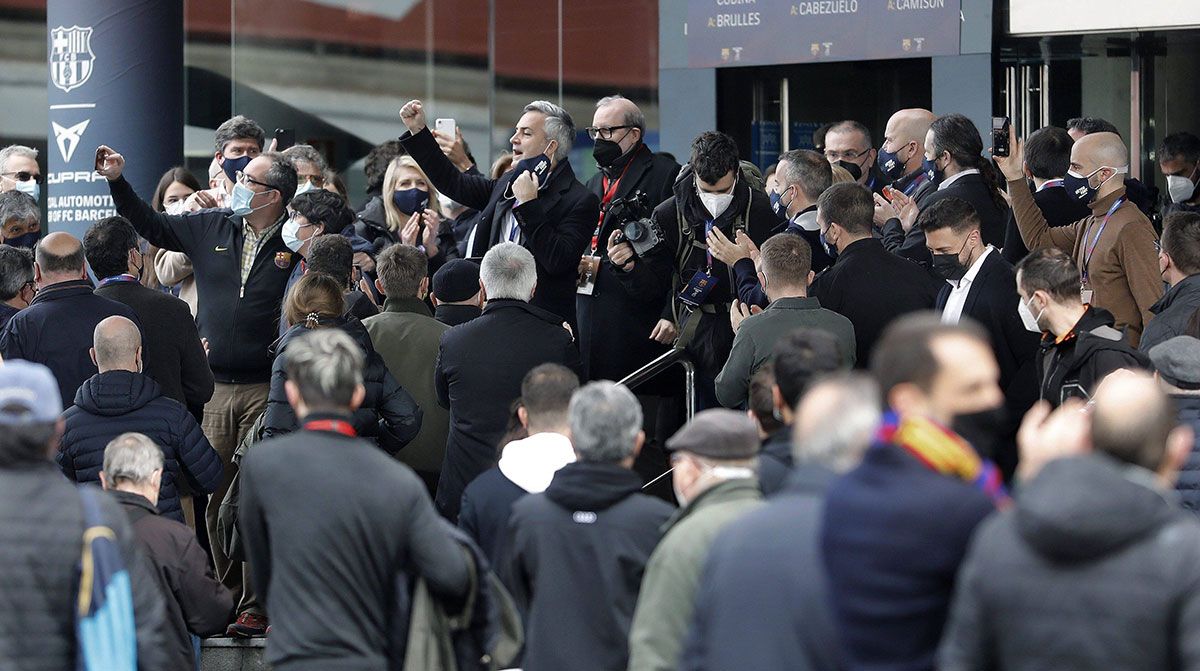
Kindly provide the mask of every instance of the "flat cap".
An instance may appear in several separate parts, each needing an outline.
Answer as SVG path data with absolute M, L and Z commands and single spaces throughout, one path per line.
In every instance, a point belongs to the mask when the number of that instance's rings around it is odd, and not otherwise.
M 17 426 L 55 422 L 62 412 L 60 392 L 56 380 L 48 368 L 40 364 L 19 360 L 0 363 L 0 426 Z
M 444 264 L 434 275 L 432 281 L 432 292 L 440 303 L 454 303 L 467 300 L 479 293 L 480 289 L 479 279 L 480 269 L 479 265 L 466 259 L 454 259 Z
M 742 460 L 757 456 L 761 448 L 757 428 L 745 413 L 727 409 L 718 408 L 703 411 L 695 415 L 693 419 L 667 441 L 666 448 L 670 451 L 681 451 L 716 460 Z
M 1200 339 L 1190 336 L 1176 336 L 1151 348 L 1148 353 L 1153 365 L 1163 380 L 1180 389 L 1191 390 L 1200 389 Z

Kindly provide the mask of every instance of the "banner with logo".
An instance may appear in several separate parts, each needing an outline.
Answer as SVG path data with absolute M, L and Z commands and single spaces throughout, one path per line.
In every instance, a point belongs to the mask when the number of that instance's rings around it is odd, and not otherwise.
M 148 203 L 160 177 L 168 168 L 183 163 L 183 0 L 49 0 L 47 4 L 48 93 L 47 210 L 46 231 L 67 231 L 78 237 L 99 219 L 116 214 L 105 179 L 93 171 L 97 145 L 106 144 L 126 157 L 125 176 Z
M 684 28 L 689 52 L 689 67 L 699 68 L 928 57 L 959 54 L 961 0 L 688 0 L 688 18 Z

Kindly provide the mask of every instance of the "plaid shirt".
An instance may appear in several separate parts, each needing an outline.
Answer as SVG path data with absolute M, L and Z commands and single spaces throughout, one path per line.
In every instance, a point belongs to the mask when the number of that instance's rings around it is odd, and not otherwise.
M 240 276 L 240 296 L 244 296 L 244 290 L 255 260 L 263 244 L 273 236 L 281 227 L 286 217 L 281 217 L 279 220 L 260 234 L 243 219 L 243 229 L 244 239 L 241 253 Z

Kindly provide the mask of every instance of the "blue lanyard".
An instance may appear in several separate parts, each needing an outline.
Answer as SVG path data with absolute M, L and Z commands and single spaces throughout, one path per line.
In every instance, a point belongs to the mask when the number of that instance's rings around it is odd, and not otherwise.
M 1088 268 L 1096 246 L 1110 218 L 1125 201 L 1125 197 L 1121 197 L 1111 206 L 1104 218 L 1102 224 L 1097 231 L 1090 244 L 1085 244 L 1082 274 L 1082 279 L 1084 284 L 1088 284 Z M 1084 242 L 1086 243 L 1086 232 Z
M 124 283 L 129 283 L 134 284 L 139 283 L 139 279 L 129 274 L 122 274 L 102 279 L 99 284 L 99 287 L 104 287 L 115 284 Z
M 705 223 L 705 233 L 706 255 L 707 263 L 706 274 L 711 274 L 713 263 L 713 257 L 711 251 L 708 247 L 707 239 L 710 234 L 715 224 L 715 220 L 707 220 Z

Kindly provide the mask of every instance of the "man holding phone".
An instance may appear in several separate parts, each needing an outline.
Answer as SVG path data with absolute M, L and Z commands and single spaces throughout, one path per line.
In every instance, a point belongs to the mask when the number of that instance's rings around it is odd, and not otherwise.
M 575 136 L 575 123 L 563 108 L 545 101 L 533 101 L 524 109 L 511 140 L 515 168 L 496 180 L 463 172 L 444 153 L 427 126 L 423 103 L 414 99 L 403 106 L 399 114 L 408 131 L 399 140 L 437 189 L 454 201 L 481 211 L 475 225 L 468 234 L 466 256 L 479 257 L 500 242 L 515 242 L 530 250 L 536 260 L 537 290 L 531 303 L 556 314 L 576 328 L 575 290 L 579 263 L 599 215 L 599 199 L 578 181 L 567 157 Z

